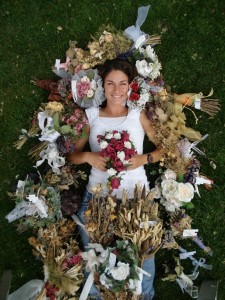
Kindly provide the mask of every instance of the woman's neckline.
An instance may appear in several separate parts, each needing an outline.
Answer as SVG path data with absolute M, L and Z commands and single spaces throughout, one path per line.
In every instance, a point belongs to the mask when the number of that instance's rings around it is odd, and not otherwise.
M 129 109 L 128 109 L 123 113 L 113 116 L 106 114 L 100 107 L 99 110 L 99 117 L 102 118 L 113 118 L 111 119 L 116 118 L 120 118 L 127 117 L 129 112 Z

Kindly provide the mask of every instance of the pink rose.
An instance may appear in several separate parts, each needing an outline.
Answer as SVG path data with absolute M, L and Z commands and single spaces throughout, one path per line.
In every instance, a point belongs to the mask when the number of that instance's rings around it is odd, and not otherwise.
M 83 98 L 87 93 L 90 88 L 90 83 L 86 81 L 84 82 L 78 82 L 76 87 L 77 89 L 77 95 L 79 98 Z

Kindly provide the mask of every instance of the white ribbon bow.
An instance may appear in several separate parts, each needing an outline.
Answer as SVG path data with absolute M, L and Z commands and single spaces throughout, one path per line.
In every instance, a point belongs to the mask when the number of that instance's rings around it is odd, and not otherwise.
M 41 134 L 42 136 L 38 139 L 41 141 L 48 141 L 52 143 L 55 142 L 60 135 L 60 133 L 54 129 L 54 123 L 53 118 L 48 116 L 45 112 L 39 112 L 38 115 L 38 120 L 40 129 L 42 130 Z
M 41 165 L 45 160 L 47 160 L 49 165 L 52 167 L 52 171 L 55 173 L 59 174 L 61 173 L 59 168 L 65 165 L 65 160 L 64 158 L 59 156 L 59 153 L 57 147 L 54 143 L 49 143 L 46 149 L 42 150 L 40 153 L 41 160 L 38 160 L 36 163 L 35 167 L 37 167 Z
M 90 272 L 88 277 L 86 281 L 81 294 L 79 298 L 79 300 L 86 300 L 87 298 L 92 285 L 93 285 L 94 279 L 94 273 L 96 269 L 96 265 L 97 266 L 106 259 L 108 251 L 103 249 L 103 247 L 99 244 L 87 244 L 89 245 L 85 248 L 93 248 L 88 251 L 81 254 L 83 260 L 87 261 L 86 264 L 86 269 L 89 273 Z M 100 252 L 101 254 L 100 256 L 96 256 L 96 252 Z

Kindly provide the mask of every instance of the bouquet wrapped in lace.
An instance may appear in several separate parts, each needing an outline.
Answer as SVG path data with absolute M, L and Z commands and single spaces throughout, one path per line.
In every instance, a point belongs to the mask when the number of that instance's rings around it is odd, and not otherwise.
M 75 101 L 80 107 L 87 108 L 93 106 L 98 107 L 105 100 L 105 96 L 103 90 L 102 81 L 101 77 L 97 74 L 97 70 L 95 69 L 91 69 L 87 70 L 81 70 L 72 77 L 72 91 L 73 97 Z
M 136 152 L 134 145 L 130 139 L 130 134 L 126 131 L 118 132 L 120 131 L 115 130 L 104 133 L 106 135 L 97 135 L 98 140 L 101 150 L 100 155 L 106 158 L 106 164 L 107 172 L 109 176 L 107 182 L 108 187 L 111 191 L 111 189 L 118 189 L 121 180 L 123 175 L 126 171 L 126 169 L 129 164 L 129 160 Z

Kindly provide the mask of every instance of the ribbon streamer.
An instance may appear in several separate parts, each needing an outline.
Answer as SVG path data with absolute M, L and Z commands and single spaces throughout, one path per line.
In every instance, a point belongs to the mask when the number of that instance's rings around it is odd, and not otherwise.
M 140 30 L 140 28 L 143 24 L 145 21 L 147 17 L 150 6 L 150 5 L 146 6 L 139 7 L 136 22 L 134 27 L 134 25 L 129 27 L 124 30 L 124 35 L 135 42 L 140 38 L 140 39 L 136 45 L 133 46 L 137 48 L 140 47 L 143 42 L 145 42 L 145 38 L 146 34 Z

